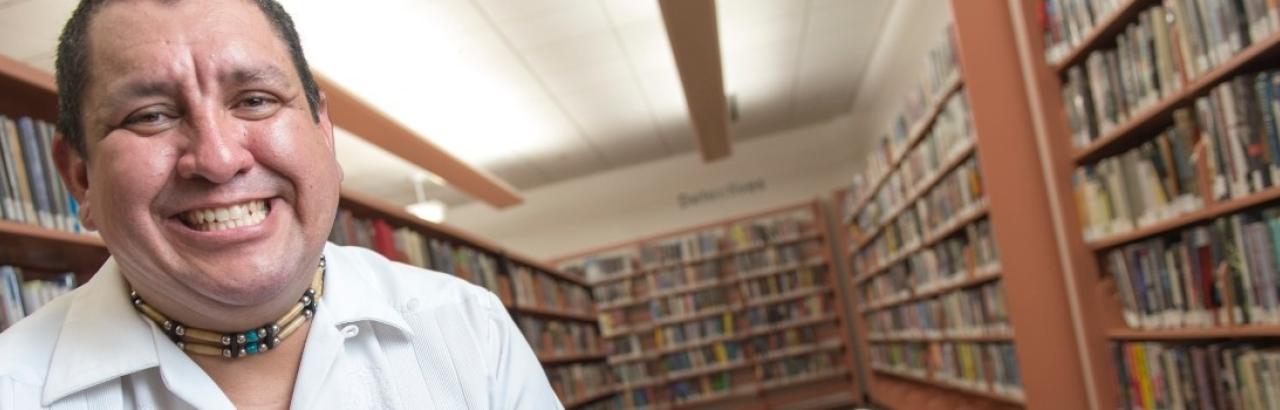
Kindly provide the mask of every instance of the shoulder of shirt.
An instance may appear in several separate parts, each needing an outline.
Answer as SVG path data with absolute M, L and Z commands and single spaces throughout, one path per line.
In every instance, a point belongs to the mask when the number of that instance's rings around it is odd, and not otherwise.
M 357 275 L 359 279 L 374 286 L 393 303 L 401 304 L 411 300 L 417 300 L 421 308 L 429 309 L 447 306 L 461 306 L 506 312 L 497 296 L 487 289 L 450 274 L 422 268 L 390 260 L 380 254 L 366 248 L 351 246 L 333 246 L 340 254 L 359 267 L 350 274 Z
M 7 378 L 33 385 L 43 385 L 55 345 L 71 304 L 78 292 L 74 291 L 50 301 L 32 314 L 23 319 L 0 334 L 0 378 Z

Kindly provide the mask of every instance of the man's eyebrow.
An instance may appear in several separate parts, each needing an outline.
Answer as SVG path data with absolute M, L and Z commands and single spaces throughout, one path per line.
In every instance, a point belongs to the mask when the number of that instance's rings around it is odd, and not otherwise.
M 288 76 L 284 71 L 279 68 L 272 65 L 264 65 L 262 66 L 237 68 L 233 70 L 221 74 L 219 80 L 224 86 L 242 86 L 256 84 L 267 84 L 285 86 L 289 85 Z
M 174 95 L 178 85 L 168 81 L 146 80 L 130 81 L 111 93 L 108 99 L 110 102 L 109 106 L 116 106 L 135 99 L 157 96 Z

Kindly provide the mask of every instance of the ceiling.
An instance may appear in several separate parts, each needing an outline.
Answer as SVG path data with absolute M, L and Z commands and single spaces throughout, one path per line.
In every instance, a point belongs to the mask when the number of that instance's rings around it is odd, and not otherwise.
M 332 0 L 280 0 L 294 17 L 312 67 L 436 144 L 522 190 L 693 151 L 694 139 L 680 83 L 656 0 L 387 0 L 355 2 Z M 719 0 L 717 5 L 725 88 L 736 104 L 737 117 L 731 126 L 731 139 L 739 141 L 822 121 L 848 112 L 891 5 L 889 0 Z M 76 0 L 0 0 L 0 53 L 52 72 L 56 37 Z M 416 202 L 410 176 L 420 169 L 347 133 L 338 132 L 339 159 L 346 173 L 345 186 L 403 204 Z M 427 195 L 454 205 L 469 199 L 446 186 L 429 184 Z

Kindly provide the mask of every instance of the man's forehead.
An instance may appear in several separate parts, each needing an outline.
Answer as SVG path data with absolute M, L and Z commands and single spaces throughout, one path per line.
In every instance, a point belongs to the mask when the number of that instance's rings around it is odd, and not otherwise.
M 207 1 L 199 0 L 163 1 L 112 1 L 94 17 L 90 24 L 88 37 L 91 65 L 108 70 L 123 70 L 127 73 L 155 75 L 167 73 L 178 74 L 204 64 L 211 64 L 220 79 L 244 82 L 272 77 L 292 77 L 283 67 L 289 64 L 287 49 L 261 12 L 249 1 Z

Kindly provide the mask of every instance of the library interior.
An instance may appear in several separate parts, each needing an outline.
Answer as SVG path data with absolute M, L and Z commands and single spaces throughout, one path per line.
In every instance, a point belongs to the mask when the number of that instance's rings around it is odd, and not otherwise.
M 1280 2 L 1273 0 L 376 0 L 360 2 L 277 0 L 291 16 L 333 126 L 331 148 L 343 174 L 326 242 L 422 269 L 414 274 L 452 276 L 497 296 L 564 409 L 1279 409 L 1280 390 Z M 112 259 L 112 237 L 85 226 L 74 176 L 62 176 L 58 48 L 78 0 L 0 0 L 0 330 L 16 330 L 46 304 L 73 297 Z

